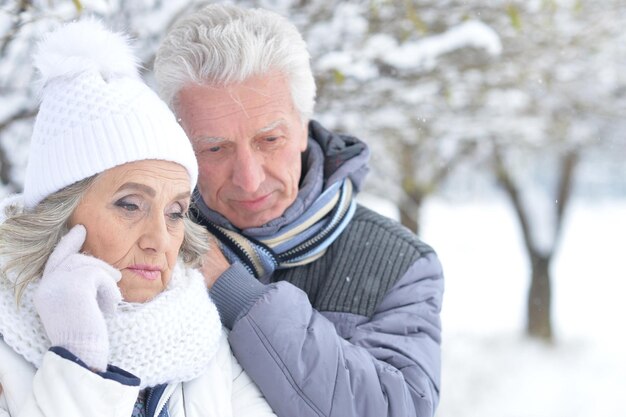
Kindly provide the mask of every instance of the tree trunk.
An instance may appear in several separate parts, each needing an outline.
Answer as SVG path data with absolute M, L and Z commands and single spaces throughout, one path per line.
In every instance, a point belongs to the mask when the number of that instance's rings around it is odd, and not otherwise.
M 0 143 L 0 183 L 3 185 L 7 185 L 11 184 L 12 179 L 11 178 L 12 171 L 12 167 L 9 160 L 6 156 L 6 152 Z
M 531 283 L 528 295 L 528 311 L 527 334 L 532 337 L 536 337 L 549 342 L 553 342 L 553 336 L 551 316 L 551 300 L 550 269 L 551 259 L 552 258 L 534 253 L 531 256 Z
M 557 206 L 556 221 L 554 225 L 555 235 L 554 242 L 551 248 L 546 252 L 539 251 L 535 242 L 535 237 L 531 234 L 530 220 L 531 213 L 523 204 L 520 190 L 504 164 L 499 149 L 496 145 L 494 152 L 495 171 L 499 182 L 503 187 L 512 203 L 522 231 L 526 249 L 531 265 L 531 281 L 527 304 L 527 335 L 549 342 L 553 342 L 553 336 L 551 314 L 551 286 L 550 267 L 552 256 L 555 252 L 559 238 L 564 213 L 570 199 L 574 172 L 579 155 L 574 151 L 566 154 L 561 163 L 559 183 L 557 189 Z
M 418 227 L 418 225 L 415 216 L 412 212 L 414 210 L 408 210 L 404 208 L 400 208 L 400 221 L 402 225 L 406 227 L 412 231 L 416 231 Z
M 421 200 L 420 203 L 409 202 L 400 207 L 400 223 L 409 229 L 416 234 L 420 234 L 420 224 L 421 204 Z

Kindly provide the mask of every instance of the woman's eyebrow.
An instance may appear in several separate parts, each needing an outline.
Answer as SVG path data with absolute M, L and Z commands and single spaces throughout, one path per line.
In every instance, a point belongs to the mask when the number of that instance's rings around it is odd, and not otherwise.
M 151 187 L 147 185 L 139 183 L 133 182 L 127 182 L 122 185 L 118 188 L 117 192 L 128 189 L 137 190 L 141 191 L 150 196 L 151 197 L 155 197 L 156 195 L 156 191 Z
M 117 192 L 128 189 L 141 191 L 151 197 L 156 197 L 156 191 L 151 187 L 147 185 L 139 183 L 133 182 L 127 182 L 118 188 Z M 191 191 L 183 191 L 174 197 L 175 200 L 188 199 L 191 195 Z
M 191 193 L 190 191 L 186 191 L 180 193 L 173 198 L 176 200 L 189 199 L 191 195 Z

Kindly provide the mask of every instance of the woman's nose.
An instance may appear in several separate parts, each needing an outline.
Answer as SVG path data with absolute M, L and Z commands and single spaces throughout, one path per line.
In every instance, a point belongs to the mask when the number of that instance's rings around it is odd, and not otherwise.
M 168 242 L 169 236 L 165 216 L 155 213 L 150 215 L 144 223 L 142 236 L 139 241 L 139 245 L 141 249 L 151 251 L 158 252 L 156 253 L 164 252 Z

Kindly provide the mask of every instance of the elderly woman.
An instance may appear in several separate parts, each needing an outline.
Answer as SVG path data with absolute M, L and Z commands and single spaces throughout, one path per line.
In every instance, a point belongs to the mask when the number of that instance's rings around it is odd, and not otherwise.
M 42 101 L 35 125 L 23 194 L 5 199 L 0 210 L 0 416 L 109 416 L 274 416 L 263 397 L 233 357 L 201 274 L 194 268 L 208 249 L 207 235 L 186 218 L 198 168 L 191 146 L 170 111 L 138 77 L 135 60 L 124 37 L 107 31 L 95 20 L 67 24 L 42 41 L 35 62 L 42 75 Z

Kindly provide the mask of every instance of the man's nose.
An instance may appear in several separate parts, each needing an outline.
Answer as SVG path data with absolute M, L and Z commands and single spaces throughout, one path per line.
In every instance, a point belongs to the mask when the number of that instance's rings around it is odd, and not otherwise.
M 233 168 L 232 175 L 232 181 L 234 185 L 247 192 L 251 193 L 257 191 L 265 178 L 263 156 L 248 147 L 243 149 L 237 149 L 236 158 Z

